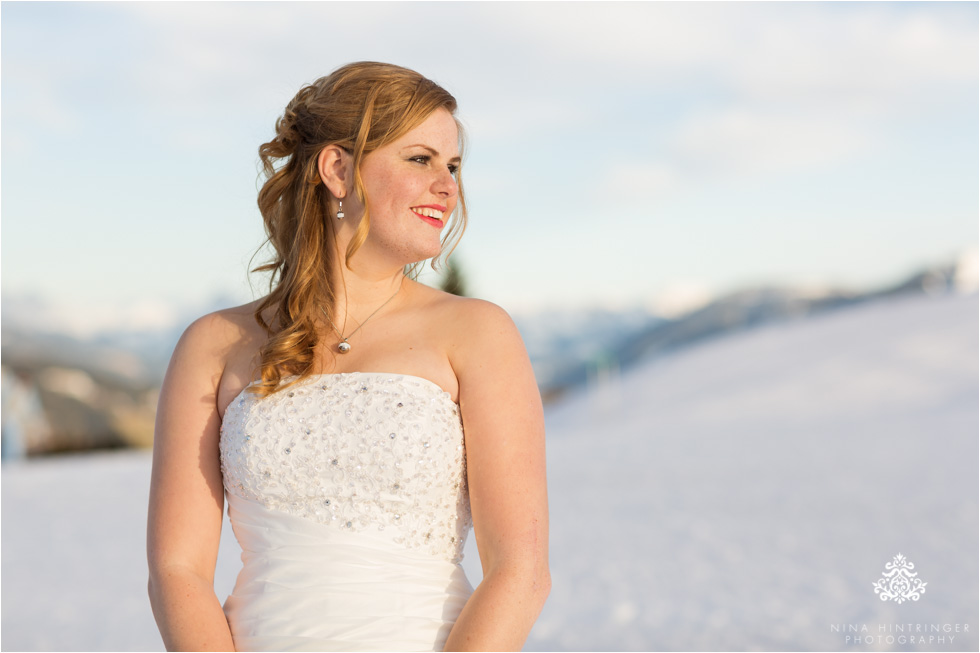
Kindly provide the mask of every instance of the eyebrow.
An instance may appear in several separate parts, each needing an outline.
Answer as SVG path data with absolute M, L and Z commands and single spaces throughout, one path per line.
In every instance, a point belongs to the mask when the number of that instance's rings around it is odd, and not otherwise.
M 415 147 L 419 147 L 424 149 L 434 156 L 439 156 L 439 152 L 433 148 L 423 144 L 414 144 L 412 145 L 407 145 L 404 149 Z M 461 156 L 456 156 L 448 160 L 451 163 L 457 163 L 461 162 Z

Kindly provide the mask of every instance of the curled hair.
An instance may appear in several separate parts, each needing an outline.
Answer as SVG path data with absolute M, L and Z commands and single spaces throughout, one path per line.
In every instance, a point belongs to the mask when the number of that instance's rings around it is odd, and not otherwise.
M 315 364 L 314 349 L 318 341 L 317 329 L 323 311 L 332 313 L 336 295 L 330 272 L 335 263 L 335 231 L 328 201 L 331 195 L 319 177 L 318 156 L 325 146 L 337 145 L 352 155 L 355 195 L 365 208 L 363 217 L 346 251 L 344 265 L 349 266 L 350 259 L 366 239 L 370 226 L 367 195 L 359 172 L 365 155 L 395 140 L 424 122 L 435 110 L 443 108 L 455 116 L 457 102 L 451 94 L 417 72 L 390 64 L 370 62 L 348 64 L 300 89 L 276 122 L 276 137 L 258 148 L 266 180 L 258 193 L 258 203 L 265 225 L 268 241 L 274 251 L 271 261 L 252 270 L 271 273 L 269 294 L 260 302 L 253 315 L 270 337 L 260 351 L 261 381 L 251 388 L 263 397 L 311 375 Z M 458 203 L 442 241 L 441 260 L 450 254 L 465 227 L 466 211 L 462 185 L 457 173 Z M 420 262 L 408 267 L 405 272 L 417 272 Z M 463 131 L 457 120 L 462 148 Z M 263 315 L 273 309 L 270 321 Z M 299 377 L 283 384 L 287 376 Z

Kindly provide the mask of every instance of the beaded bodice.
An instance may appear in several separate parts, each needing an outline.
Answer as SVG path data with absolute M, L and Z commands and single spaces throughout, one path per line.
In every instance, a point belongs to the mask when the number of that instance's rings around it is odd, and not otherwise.
M 383 534 L 399 544 L 458 562 L 471 522 L 467 485 L 463 433 L 458 407 L 441 387 L 423 378 L 399 374 L 359 373 L 318 375 L 264 398 L 245 390 L 227 407 L 221 428 L 220 443 L 221 465 L 225 490 L 277 510 L 342 529 Z

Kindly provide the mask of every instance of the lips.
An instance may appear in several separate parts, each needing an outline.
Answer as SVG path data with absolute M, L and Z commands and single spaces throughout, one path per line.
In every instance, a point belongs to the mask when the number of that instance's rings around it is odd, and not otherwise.
M 424 221 L 435 226 L 442 227 L 444 223 L 443 219 L 445 207 L 430 205 L 423 206 L 411 207 L 413 212 Z

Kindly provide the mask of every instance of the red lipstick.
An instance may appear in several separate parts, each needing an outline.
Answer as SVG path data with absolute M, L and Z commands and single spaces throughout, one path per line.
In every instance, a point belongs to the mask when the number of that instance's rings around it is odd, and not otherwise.
M 413 207 L 411 209 L 415 215 L 425 222 L 435 227 L 440 228 L 444 227 L 444 221 L 440 218 L 446 212 L 446 207 L 441 205 L 421 205 Z M 435 211 L 439 213 L 440 217 L 429 216 L 420 211 L 420 209 L 425 209 L 431 211 Z

